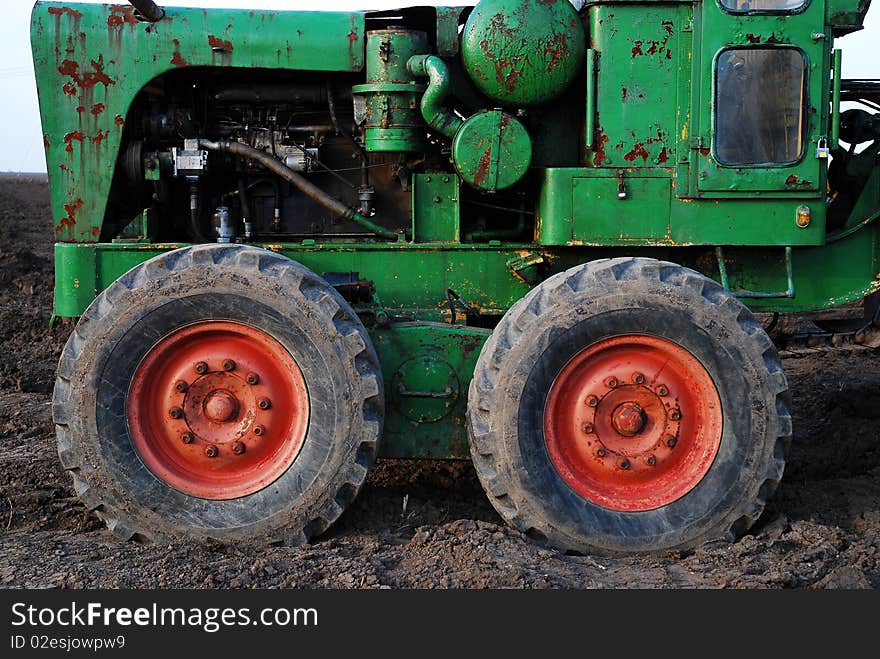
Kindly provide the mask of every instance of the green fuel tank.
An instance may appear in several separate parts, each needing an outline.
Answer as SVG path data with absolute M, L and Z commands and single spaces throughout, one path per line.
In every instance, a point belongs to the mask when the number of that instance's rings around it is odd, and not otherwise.
M 537 106 L 558 98 L 579 75 L 585 58 L 586 40 L 585 30 L 577 12 L 568 0 L 482 0 L 475 8 L 466 23 L 462 38 L 462 57 L 465 68 L 475 84 L 486 96 L 503 105 L 515 107 Z

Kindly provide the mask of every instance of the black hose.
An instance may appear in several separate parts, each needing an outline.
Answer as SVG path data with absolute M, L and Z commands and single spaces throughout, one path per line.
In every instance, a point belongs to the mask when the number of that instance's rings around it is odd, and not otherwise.
M 389 239 L 397 239 L 399 234 L 378 225 L 348 206 L 328 194 L 296 172 L 265 152 L 236 141 L 224 141 L 215 142 L 204 140 L 200 140 L 201 147 L 210 151 L 216 151 L 229 153 L 256 161 L 275 174 L 290 183 L 311 199 L 323 206 L 331 212 L 357 224 L 377 235 Z
M 161 20 L 165 15 L 165 10 L 158 6 L 151 0 L 129 0 L 129 3 L 135 8 L 137 13 L 142 20 L 149 22 L 156 22 Z

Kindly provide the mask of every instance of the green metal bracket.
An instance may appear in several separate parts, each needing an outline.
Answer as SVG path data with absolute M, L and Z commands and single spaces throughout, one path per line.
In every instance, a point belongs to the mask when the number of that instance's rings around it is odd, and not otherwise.
M 595 50 L 591 49 L 587 49 L 586 54 L 587 58 L 586 65 L 587 84 L 586 97 L 586 119 L 585 136 L 587 149 L 593 149 L 595 144 L 596 120 L 597 109 L 596 88 L 596 70 L 597 54 Z
M 832 105 L 830 121 L 831 125 L 830 130 L 830 148 L 835 149 L 839 148 L 840 117 L 841 95 L 842 61 L 842 51 L 836 48 L 833 52 L 833 72 Z
M 721 246 L 717 246 L 715 251 L 722 285 L 725 290 L 732 293 L 737 297 L 741 298 L 756 299 L 779 298 L 788 298 L 790 299 L 795 297 L 795 288 L 793 275 L 792 256 L 792 250 L 791 246 L 785 246 L 785 258 L 787 281 L 787 290 L 779 292 L 765 292 L 744 290 L 736 291 L 731 290 L 727 269 L 724 258 L 723 249 Z

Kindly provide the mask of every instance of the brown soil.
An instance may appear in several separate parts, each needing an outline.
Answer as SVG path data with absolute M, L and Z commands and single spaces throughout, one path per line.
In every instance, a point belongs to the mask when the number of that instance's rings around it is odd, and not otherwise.
M 331 532 L 306 548 L 255 548 L 214 545 L 148 546 L 119 542 L 79 503 L 57 459 L 50 407 L 55 365 L 70 326 L 49 327 L 53 279 L 52 224 L 45 183 L 37 179 L 0 177 L 0 587 L 152 588 L 255 587 L 358 587 L 675 588 L 687 587 L 780 588 L 880 588 L 880 444 L 875 424 L 880 416 L 880 356 L 867 350 L 843 350 L 785 359 L 794 398 L 795 438 L 781 492 L 752 533 L 735 544 L 713 543 L 691 552 L 644 557 L 610 558 L 565 555 L 539 547 L 503 525 L 487 501 L 469 464 L 381 461 L 360 497 Z

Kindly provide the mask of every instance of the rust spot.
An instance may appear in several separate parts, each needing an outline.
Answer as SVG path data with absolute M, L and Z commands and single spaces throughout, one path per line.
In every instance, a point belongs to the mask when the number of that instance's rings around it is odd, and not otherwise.
M 108 25 L 113 26 L 117 26 L 127 22 L 130 25 L 138 25 L 139 21 L 135 16 L 135 9 L 129 5 L 113 5 L 109 7 L 111 15 L 108 19 Z M 118 22 L 115 21 L 111 23 L 111 19 L 118 19 Z
M 109 133 L 109 131 L 100 131 L 92 138 L 92 142 L 97 146 L 100 146 L 103 141 Z
M 650 155 L 643 142 L 637 142 L 633 147 L 631 151 L 624 155 L 624 159 L 629 162 L 634 162 L 636 158 L 641 157 L 645 163 Z
M 115 124 L 120 127 L 124 125 L 125 121 L 123 117 L 121 115 L 117 114 L 114 119 Z
M 634 46 L 632 49 L 632 57 L 634 58 L 645 54 L 642 50 L 643 41 L 639 40 L 634 42 Z
M 63 171 L 70 171 L 69 167 L 66 164 L 62 163 L 60 165 L 59 163 L 59 168 Z
M 180 67 L 188 66 L 189 64 L 182 56 L 180 52 L 180 43 L 178 39 L 172 39 L 175 49 L 173 55 L 170 61 L 171 64 L 175 66 Z
M 712 151 L 708 148 L 703 147 L 699 149 L 700 156 L 701 155 L 705 157 L 709 156 L 711 152 Z
M 353 29 L 352 30 L 347 36 L 350 42 L 352 43 L 356 42 L 359 38 L 359 34 L 358 34 L 357 30 Z
M 80 114 L 84 113 L 86 109 L 85 106 L 84 106 L 81 105 L 76 108 L 76 112 L 79 114 Z
M 662 164 L 667 162 L 669 159 L 667 149 L 666 147 L 663 147 L 658 157 L 658 163 Z
M 63 93 L 69 96 L 74 96 L 77 92 L 76 86 L 73 82 L 68 82 L 63 85 L 62 89 Z
M 66 14 L 70 16 L 72 19 L 77 20 L 81 19 L 83 15 L 82 13 L 74 9 L 67 7 L 50 7 L 46 10 L 50 15 L 59 16 Z
M 627 87 L 622 87 L 622 101 L 626 103 L 628 92 L 628 91 Z
M 44 148 L 48 150 L 51 146 L 49 139 L 47 134 L 43 134 L 43 140 Z
M 810 187 L 812 184 L 807 180 L 800 180 L 797 174 L 790 174 L 787 178 L 784 185 L 791 187 L 797 186 L 806 187 Z
M 660 23 L 665 30 L 667 34 L 671 36 L 673 33 L 673 22 L 668 20 L 664 20 Z
M 227 40 L 221 39 L 213 35 L 208 35 L 208 42 L 211 48 L 217 50 L 225 52 L 229 52 L 233 51 L 233 46 L 231 42 Z
M 747 33 L 746 38 L 750 43 L 755 44 L 760 43 L 762 39 L 762 35 L 755 35 L 752 33 Z
M 598 131 L 597 139 L 593 161 L 593 165 L 596 167 L 600 167 L 606 158 L 605 147 L 609 140 L 608 136 L 604 134 L 600 127 Z
M 95 237 L 100 236 L 101 231 L 100 227 L 94 226 L 96 227 L 92 227 L 91 231 L 92 235 L 97 236 Z
M 92 115 L 97 116 L 101 114 L 105 109 L 105 105 L 102 103 L 98 103 L 93 105 L 90 111 Z
M 474 176 L 474 182 L 478 187 L 483 185 L 488 174 L 491 166 L 492 147 L 489 146 L 481 158 L 476 172 Z
M 67 214 L 66 218 L 61 218 L 60 225 L 55 229 L 59 231 L 66 227 L 72 227 L 76 225 L 76 214 L 84 204 L 84 202 L 81 198 L 77 198 L 72 204 L 64 204 L 64 209 Z
M 113 15 L 111 14 L 108 18 L 107 22 L 109 27 L 113 28 L 114 27 L 118 27 L 124 24 L 124 17 L 117 15 Z
M 63 140 L 66 145 L 65 150 L 69 155 L 73 153 L 73 141 L 83 142 L 85 135 L 80 131 L 74 131 L 69 133 L 64 136 Z
M 86 71 L 80 74 L 78 63 L 68 59 L 64 60 L 58 68 L 60 74 L 70 77 L 74 84 L 82 90 L 94 88 L 98 84 L 103 84 L 106 88 L 111 85 L 115 85 L 115 81 L 110 78 L 103 70 L 104 66 L 103 54 L 96 60 L 91 60 L 92 71 Z M 65 84 L 65 93 L 69 93 L 68 92 Z
M 549 58 L 548 67 L 548 73 L 552 74 L 556 67 L 563 63 L 570 55 L 566 34 L 557 34 L 555 38 L 545 46 L 544 55 Z

